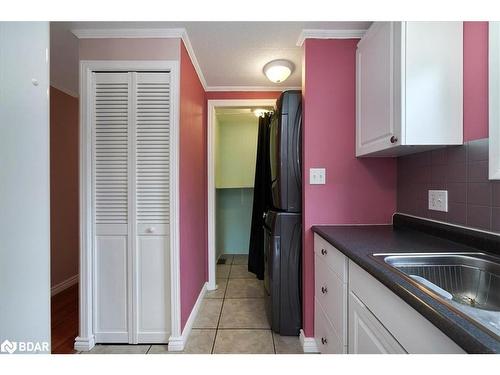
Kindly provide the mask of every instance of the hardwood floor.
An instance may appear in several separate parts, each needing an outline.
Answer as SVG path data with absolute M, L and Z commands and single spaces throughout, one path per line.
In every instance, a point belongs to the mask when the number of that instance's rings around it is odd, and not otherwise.
M 75 338 L 78 334 L 78 283 L 51 298 L 51 332 L 52 340 L 51 344 L 52 350 L 52 354 L 72 354 L 76 352 L 73 347 Z

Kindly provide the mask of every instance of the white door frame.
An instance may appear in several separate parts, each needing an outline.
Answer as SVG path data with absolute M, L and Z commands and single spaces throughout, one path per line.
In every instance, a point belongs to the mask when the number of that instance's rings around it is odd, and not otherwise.
M 95 344 L 93 310 L 93 288 L 94 280 L 93 267 L 94 261 L 92 201 L 92 120 L 90 115 L 92 111 L 92 71 L 169 71 L 171 75 L 171 81 L 172 99 L 171 103 L 170 154 L 170 236 L 171 290 L 171 336 L 169 340 L 174 340 L 181 336 L 180 288 L 179 203 L 179 91 L 180 73 L 179 62 L 173 60 L 145 61 L 104 60 L 100 61 L 80 61 L 80 141 L 79 181 L 80 233 L 80 274 L 79 297 L 79 335 L 75 340 L 75 350 L 89 351 Z
M 207 290 L 213 290 L 217 289 L 216 280 L 216 246 L 215 242 L 216 238 L 215 227 L 216 216 L 215 197 L 215 122 L 215 107 L 274 107 L 276 103 L 276 99 L 229 99 L 227 100 L 208 100 L 207 111 L 208 118 L 207 123 L 208 127 L 207 132 L 207 172 L 208 179 L 207 183 L 208 213 L 208 282 Z

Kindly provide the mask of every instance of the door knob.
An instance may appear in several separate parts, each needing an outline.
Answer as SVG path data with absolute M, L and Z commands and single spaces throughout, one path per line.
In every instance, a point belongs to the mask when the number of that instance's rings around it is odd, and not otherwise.
M 321 254 L 323 255 L 327 255 L 327 250 L 325 249 L 321 249 Z
M 328 291 L 327 287 L 321 287 L 321 292 L 324 294 L 326 294 Z
M 153 233 L 155 232 L 155 228 L 154 227 L 150 227 L 146 229 L 147 233 Z
M 391 136 L 390 141 L 392 144 L 396 143 L 398 140 L 398 138 L 394 136 Z
M 321 340 L 322 344 L 325 345 L 326 345 L 328 341 L 327 340 L 326 338 L 322 337 Z

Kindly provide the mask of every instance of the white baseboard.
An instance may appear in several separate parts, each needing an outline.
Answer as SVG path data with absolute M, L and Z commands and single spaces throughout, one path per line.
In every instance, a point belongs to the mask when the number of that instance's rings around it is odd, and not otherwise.
M 79 275 L 77 274 L 63 281 L 62 282 L 51 287 L 51 296 L 53 296 L 74 285 L 79 282 Z
M 312 337 L 306 337 L 304 332 L 301 328 L 300 332 L 299 339 L 304 353 L 319 353 L 319 350 L 316 343 L 315 339 Z
M 95 340 L 94 336 L 87 338 L 83 338 L 79 336 L 75 338 L 74 349 L 77 351 L 90 351 L 95 345 Z
M 188 339 L 197 316 L 202 302 L 207 290 L 208 283 L 205 282 L 195 303 L 188 319 L 182 332 L 181 336 L 176 337 L 172 336 L 169 338 L 168 347 L 168 351 L 180 351 L 184 350 L 185 345 Z

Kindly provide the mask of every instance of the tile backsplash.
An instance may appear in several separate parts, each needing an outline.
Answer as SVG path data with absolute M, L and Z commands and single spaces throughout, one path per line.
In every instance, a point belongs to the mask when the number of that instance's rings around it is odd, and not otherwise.
M 452 146 L 440 149 L 405 156 L 398 159 L 397 211 L 403 213 L 489 231 L 500 232 L 500 181 L 488 181 L 488 138 L 468 142 L 461 146 Z M 437 190 L 448 190 L 448 212 L 441 212 L 428 210 L 428 193 L 430 189 Z

